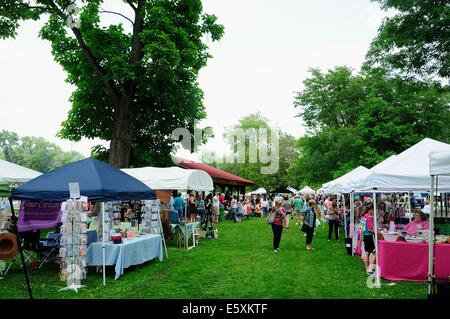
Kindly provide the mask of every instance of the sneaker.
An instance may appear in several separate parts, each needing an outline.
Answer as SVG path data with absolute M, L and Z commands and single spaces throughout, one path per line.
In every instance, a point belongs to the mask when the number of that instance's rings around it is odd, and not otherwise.
M 367 271 L 366 274 L 368 275 L 372 275 L 376 272 L 374 271 Z
M 331 241 L 331 239 L 328 239 L 328 241 Z
M 306 237 L 307 236 L 305 232 L 304 237 Z
M 274 251 L 276 254 L 279 250 L 278 249 L 274 249 Z

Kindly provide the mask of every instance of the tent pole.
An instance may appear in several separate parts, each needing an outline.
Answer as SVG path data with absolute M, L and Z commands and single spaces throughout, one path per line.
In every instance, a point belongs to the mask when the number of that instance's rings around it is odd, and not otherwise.
M 347 219 L 346 214 L 346 207 L 345 196 L 346 195 L 342 194 L 342 201 L 343 205 L 342 203 L 344 218 L 343 217 L 344 221 L 344 235 L 346 239 L 347 237 L 347 230 L 346 223 Z
M 106 276 L 105 272 L 106 268 L 106 264 L 105 247 L 105 215 L 104 202 L 101 203 L 102 217 L 102 245 L 103 269 L 102 274 L 103 272 L 103 286 L 107 285 L 106 284 Z
M 350 237 L 352 238 L 352 257 L 354 254 L 354 248 L 353 250 L 354 245 L 355 231 L 355 225 L 354 206 L 354 194 L 353 190 L 350 194 L 350 223 L 352 227 L 352 233 Z
M 33 299 L 31 286 L 30 283 L 27 270 L 24 256 L 21 243 L 20 236 L 18 229 L 17 223 L 18 219 L 15 215 L 12 197 L 9 197 L 9 200 L 11 208 L 12 218 L 14 231 L 16 232 L 16 236 L 18 247 L 18 248 L 21 258 L 23 268 L 27 286 L 28 293 L 29 295 L 29 299 Z
M 376 194 L 377 193 L 373 192 L 373 199 L 374 219 L 374 238 L 375 248 L 376 268 L 375 270 L 376 278 L 375 288 L 380 288 L 380 273 L 379 269 L 378 250 L 378 233 L 377 212 L 377 207 Z
M 184 224 L 185 232 L 184 236 L 186 251 L 188 251 L 188 241 L 189 239 L 187 235 L 188 235 L 187 219 L 186 218 L 186 222 Z M 188 191 L 186 191 L 186 212 L 185 217 L 187 218 L 187 213 L 188 197 Z
M 410 221 L 411 222 L 413 218 L 412 219 L 411 206 L 410 194 L 408 191 L 407 200 L 408 210 Z
M 435 191 L 435 180 L 436 176 L 432 174 L 431 178 L 430 197 L 430 205 L 429 236 L 429 245 L 428 268 L 428 295 L 430 295 L 432 291 L 433 277 L 433 271 L 434 273 L 433 266 L 433 253 L 434 231 L 434 221 L 435 201 L 434 197 Z

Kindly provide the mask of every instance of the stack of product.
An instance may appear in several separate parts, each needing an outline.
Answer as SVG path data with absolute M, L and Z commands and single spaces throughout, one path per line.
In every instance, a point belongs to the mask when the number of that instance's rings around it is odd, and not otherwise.
M 160 200 L 149 200 L 146 205 L 141 208 L 141 210 L 144 214 L 143 219 L 143 225 L 142 232 L 150 234 L 159 234 L 163 231 L 160 226 Z
M 62 224 L 61 231 L 61 247 L 59 253 L 61 260 L 60 264 L 61 268 L 60 279 L 62 281 L 67 281 L 67 286 L 79 285 L 81 281 L 86 278 L 86 259 L 85 259 L 87 248 L 87 237 L 86 233 L 87 229 L 87 215 L 85 210 L 87 199 L 71 199 L 62 204 L 62 216 L 61 220 Z

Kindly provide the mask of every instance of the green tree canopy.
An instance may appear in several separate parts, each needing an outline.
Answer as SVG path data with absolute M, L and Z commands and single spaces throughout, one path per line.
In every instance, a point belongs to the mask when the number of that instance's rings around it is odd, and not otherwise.
M 305 89 L 296 95 L 295 104 L 308 130 L 308 134 L 300 140 L 299 144 L 301 156 L 293 166 L 292 172 L 307 182 L 315 185 L 326 182 L 343 174 L 360 165 L 364 165 L 369 168 L 393 154 L 401 152 L 426 137 L 450 143 L 450 92 L 438 82 L 405 80 L 397 76 L 389 76 L 387 72 L 380 69 L 365 73 L 354 74 L 350 68 L 338 67 L 325 73 L 316 69 L 310 70 L 310 77 L 304 81 Z
M 224 163 L 218 164 L 218 167 L 244 178 L 251 180 L 256 183 L 255 188 L 263 187 L 270 191 L 279 186 L 295 186 L 292 177 L 288 172 L 289 166 L 299 155 L 296 138 L 272 126 L 267 118 L 260 113 L 253 113 L 241 118 L 237 124 L 227 129 L 225 135 L 231 151 L 238 153 L 240 149 L 245 151 L 245 158 L 243 162 L 229 163 Z M 262 149 L 269 152 L 274 152 L 272 160 L 278 162 L 278 170 L 272 174 L 262 174 L 261 169 L 270 165 L 261 158 L 261 153 L 252 159 L 250 149 L 257 150 Z M 255 138 L 249 138 L 249 135 L 242 135 L 243 132 L 250 132 L 253 128 L 255 131 Z M 276 130 L 279 137 L 277 144 L 272 137 Z M 262 136 L 260 128 L 267 130 L 267 139 Z
M 203 94 L 197 83 L 198 72 L 211 56 L 204 41 L 207 34 L 213 42 L 219 40 L 223 33 L 223 27 L 216 23 L 216 16 L 203 13 L 202 0 L 123 0 L 123 5 L 132 11 L 132 16 L 127 17 L 125 12 L 107 12 L 101 8 L 105 1 L 97 0 L 85 0 L 76 2 L 80 7 L 79 16 L 73 7 L 74 1 L 62 0 L 36 0 L 33 4 L 24 0 L 0 0 L 0 38 L 15 37 L 20 21 L 43 19 L 48 20 L 40 32 L 40 37 L 51 42 L 53 58 L 61 65 L 67 74 L 67 82 L 76 87 L 70 99 L 72 107 L 59 133 L 60 137 L 76 141 L 84 137 L 111 141 L 109 150 L 98 148 L 94 149 L 95 154 L 109 157 L 110 164 L 117 167 L 127 167 L 135 163 L 158 164 L 166 161 L 174 143 L 171 138 L 171 133 L 175 128 L 184 127 L 193 130 L 194 120 L 206 117 L 203 102 Z M 125 24 L 114 24 L 103 26 L 101 16 L 111 13 L 122 16 Z
M 390 69 L 393 68 L 405 74 L 424 76 L 438 76 L 442 78 L 450 78 L 450 4 L 448 0 L 372 0 L 380 3 L 382 9 L 395 11 L 395 15 L 385 19 L 379 29 L 377 37 L 373 41 L 367 56 L 369 66 L 381 65 Z
M 10 162 L 29 168 L 42 172 L 46 172 L 65 165 L 69 163 L 83 159 L 83 155 L 75 151 L 65 152 L 57 145 L 48 141 L 41 137 L 19 137 L 16 133 L 3 130 L 0 133 L 0 157 Z

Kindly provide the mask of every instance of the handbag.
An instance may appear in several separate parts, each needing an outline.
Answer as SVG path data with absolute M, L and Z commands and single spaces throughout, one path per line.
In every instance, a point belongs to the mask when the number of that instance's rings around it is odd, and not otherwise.
M 309 227 L 309 226 L 305 224 L 307 223 L 303 223 L 302 226 L 301 231 L 306 233 Z
M 271 211 L 273 212 L 269 213 L 268 217 L 266 218 L 266 222 L 269 224 L 273 224 L 275 220 L 276 213 L 275 211 Z

